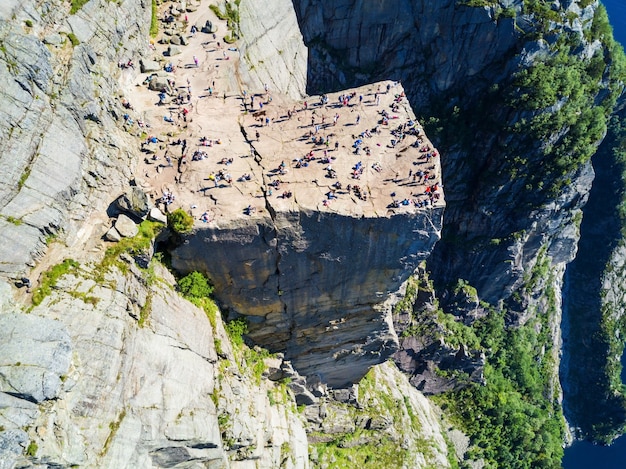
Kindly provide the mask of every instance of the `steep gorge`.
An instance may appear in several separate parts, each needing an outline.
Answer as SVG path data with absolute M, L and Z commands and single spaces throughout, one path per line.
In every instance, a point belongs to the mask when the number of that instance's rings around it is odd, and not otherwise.
M 254 25 L 260 2 L 241 0 L 243 47 L 250 54 L 249 78 L 298 97 L 306 85 L 308 92 L 322 92 L 390 78 L 402 80 L 415 110 L 442 151 L 447 204 L 441 241 L 436 244 L 441 226 L 440 210 L 430 216 L 361 218 L 295 211 L 213 229 L 200 229 L 174 252 L 174 266 L 186 271 L 211 267 L 217 295 L 233 317 L 241 313 L 249 318 L 249 338 L 293 359 L 295 368 L 334 386 L 348 386 L 395 351 L 399 341 L 389 317 L 393 295 L 424 258 L 432 274 L 435 298 L 424 299 L 423 289 L 414 310 L 433 312 L 437 303 L 460 324 L 469 325 L 497 310 L 509 332 L 526 323 L 545 333 L 534 358 L 541 364 L 558 362 L 560 291 L 564 266 L 576 256 L 579 218 L 594 175 L 588 159 L 604 132 L 604 123 L 624 80 L 614 69 L 615 50 L 606 32 L 597 26 L 597 4 L 588 2 L 488 2 L 478 7 L 450 1 L 434 2 L 279 1 Z M 60 408 L 57 421 L 45 421 L 58 403 L 46 400 L 39 409 L 13 400 L 2 408 L 39 421 L 1 432 L 3 445 L 18 453 L 35 437 L 51 463 L 120 466 L 120 461 L 164 467 L 194 460 L 238 467 L 259 458 L 266 466 L 308 467 L 303 431 L 289 392 L 279 409 L 261 395 L 254 410 L 242 418 L 233 409 L 256 390 L 243 382 L 237 367 L 220 370 L 218 341 L 228 341 L 218 325 L 211 331 L 199 312 L 178 304 L 177 296 L 167 293 L 175 281 L 162 272 L 166 285 L 147 287 L 130 260 L 133 275 L 115 273 L 111 290 L 72 277 L 62 283 L 50 302 L 33 312 L 48 319 L 70 312 L 64 319 L 72 340 L 81 341 L 84 308 L 97 317 L 88 337 L 97 342 L 102 331 L 116 330 L 115 345 L 127 360 L 105 380 L 124 402 L 93 402 L 94 390 L 79 377 L 89 375 L 89 350 L 69 368 L 67 385 L 56 377 L 61 407 L 74 400 L 83 423 L 78 434 L 71 434 L 74 416 Z M 71 246 L 73 241 L 101 228 L 83 222 L 93 210 L 102 212 L 132 177 L 135 154 L 115 122 L 121 114 L 115 81 L 126 78 L 116 63 L 145 50 L 150 11 L 148 3 L 90 1 L 72 17 L 62 1 L 53 8 L 3 3 L 1 79 L 6 118 L 0 121 L 2 139 L 10 150 L 0 156 L 9 176 L 2 181 L 0 227 L 7 238 L 0 255 L 3 273 L 15 278 L 46 251 L 45 244 L 58 234 Z M 184 407 L 142 387 L 166 368 L 173 356 L 147 363 L 133 357 L 154 352 L 150 340 L 163 341 L 178 354 L 191 351 L 204 373 L 196 401 Z M 532 91 L 537 82 L 531 72 L 568 65 L 589 88 L 582 95 L 570 85 L 571 75 L 553 78 L 563 89 Z M 367 421 L 342 408 L 332 415 L 341 438 L 374 425 L 390 428 L 384 418 Z M 115 311 L 94 310 L 76 296 L 94 291 L 102 298 L 114 298 Z M 221 378 L 232 391 L 218 404 L 232 411 L 225 418 L 207 398 Z M 461 356 L 469 340 L 445 329 L 442 341 L 454 343 Z M 182 394 L 194 371 L 184 367 L 171 386 Z M 552 402 L 561 397 L 553 365 L 546 393 Z M 135 321 L 148 306 L 155 316 L 148 329 L 136 329 Z M 186 321 L 213 344 L 206 345 L 179 327 Z M 294 22 L 296 18 L 308 49 L 306 69 Z M 328 414 L 324 403 L 307 411 L 309 420 Z M 195 419 L 199 412 L 215 432 L 207 435 Z M 269 28 L 273 33 L 271 45 L 254 44 Z M 151 289 L 161 292 L 156 307 L 146 300 Z M 281 430 L 272 434 L 266 423 L 279 418 Z M 459 302 L 459 280 L 464 282 L 467 303 Z M 403 416 L 412 420 L 412 412 L 404 399 Z M 71 440 L 70 456 L 58 449 Z M 233 362 L 239 359 L 233 351 L 221 350 Z M 437 463 L 444 465 L 440 437 Z M 173 303 L 180 314 L 167 320 Z M 56 441 L 45 438 L 55 425 Z M 116 381 L 115 371 L 133 382 Z M 235 425 L 220 434 L 226 420 Z M 333 421 L 319 424 L 328 431 Z M 160 377 L 155 384 L 170 386 Z M 270 52 L 259 60 L 258 51 Z

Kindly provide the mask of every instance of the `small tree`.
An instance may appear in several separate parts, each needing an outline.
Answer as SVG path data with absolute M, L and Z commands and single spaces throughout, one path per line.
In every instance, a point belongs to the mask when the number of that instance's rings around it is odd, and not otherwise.
M 179 208 L 168 214 L 167 221 L 168 219 L 168 225 L 175 233 L 180 234 L 184 234 L 188 233 L 193 229 L 194 221 L 193 217 L 187 213 L 183 210 Z

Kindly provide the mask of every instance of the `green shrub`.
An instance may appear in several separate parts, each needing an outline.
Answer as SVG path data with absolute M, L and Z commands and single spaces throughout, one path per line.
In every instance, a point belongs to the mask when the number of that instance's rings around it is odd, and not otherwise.
M 213 293 L 213 288 L 210 284 L 206 276 L 199 272 L 195 271 L 182 278 L 178 282 L 178 286 L 183 296 L 190 298 L 199 298 L 208 297 Z
M 33 441 L 31 441 L 28 446 L 26 450 L 26 455 L 30 457 L 35 457 L 38 450 L 38 445 Z
M 74 48 L 80 44 L 80 41 L 74 33 L 71 32 L 67 34 L 67 36 L 71 43 Z
M 71 3 L 70 14 L 74 14 L 80 10 L 89 0 L 71 0 Z
M 236 346 L 241 347 L 244 343 L 243 337 L 248 331 L 248 326 L 245 318 L 237 318 L 227 323 L 225 327 L 226 331 L 230 338 L 232 343 Z
M 34 27 L 33 26 L 33 21 L 29 19 L 25 20 L 25 25 L 30 28 Z
M 208 278 L 199 272 L 192 272 L 179 280 L 178 285 L 181 294 L 199 308 L 203 309 L 208 318 L 211 325 L 214 329 L 216 326 L 217 316 L 219 312 L 219 308 L 210 296 L 213 291 L 213 287 L 209 282 Z
M 188 233 L 193 229 L 194 221 L 193 217 L 183 210 L 181 209 L 177 209 L 172 212 L 168 214 L 167 221 L 168 219 L 168 225 L 175 233 L 180 234 L 184 234 Z

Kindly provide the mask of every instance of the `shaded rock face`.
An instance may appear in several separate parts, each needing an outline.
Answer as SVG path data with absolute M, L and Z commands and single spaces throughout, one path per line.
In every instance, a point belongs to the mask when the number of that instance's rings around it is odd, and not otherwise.
M 442 219 L 442 208 L 413 214 L 374 218 L 357 218 L 328 213 L 298 212 L 276 213 L 274 219 L 240 220 L 230 226 L 199 229 L 172 253 L 173 267 L 184 272 L 198 270 L 207 272 L 214 283 L 220 300 L 236 312 L 247 316 L 250 324 L 250 339 L 270 349 L 283 351 L 301 375 L 317 375 L 333 387 L 342 387 L 358 381 L 372 365 L 383 361 L 397 349 L 397 339 L 384 303 L 389 293 L 396 291 L 415 269 L 418 263 L 426 258 L 439 237 Z
M 454 0 L 435 1 L 385 0 L 374 2 L 359 2 L 352 0 L 294 0 L 294 5 L 304 40 L 309 49 L 307 69 L 307 91 L 320 92 L 383 79 L 394 79 L 402 81 L 416 109 L 439 93 L 464 82 L 467 90 L 475 92 L 474 81 L 486 80 L 491 85 L 494 75 L 505 76 L 507 70 L 502 68 L 502 58 L 517 47 L 513 20 L 504 18 L 496 22 L 491 8 L 474 8 L 461 5 Z
M 583 216 L 580 228 L 580 252 L 576 259 L 568 266 L 565 275 L 565 282 L 563 330 L 563 356 L 561 362 L 561 378 L 563 385 L 565 415 L 575 428 L 575 436 L 609 442 L 626 427 L 626 402 L 620 389 L 621 383 L 618 374 L 624 343 L 626 304 L 624 294 L 626 290 L 626 247 L 623 236 L 622 219 L 620 215 L 622 200 L 617 194 L 623 193 L 622 175 L 624 171 L 624 162 L 613 152 L 617 143 L 615 133 L 626 116 L 622 110 L 611 132 L 594 157 L 593 164 L 597 176 L 593 184 L 588 203 L 583 210 Z
M 495 305 L 505 299 L 511 323 L 519 324 L 528 320 L 526 304 L 515 304 L 510 295 L 524 283 L 524 273 L 533 269 L 540 248 L 546 246 L 553 265 L 562 265 L 574 259 L 578 236 L 573 221 L 585 201 L 594 175 L 590 164 L 583 164 L 568 173 L 569 182 L 556 194 L 541 190 L 527 180 L 527 174 L 514 176 L 508 167 L 507 156 L 521 153 L 526 159 L 525 168 L 540 168 L 544 163 L 543 142 L 530 139 L 525 133 L 514 135 L 503 131 L 502 121 L 514 125 L 522 116 L 505 107 L 503 94 L 490 101 L 490 85 L 506 83 L 515 72 L 550 53 L 548 43 L 523 34 L 537 27 L 537 19 L 521 12 L 518 2 L 510 2 L 505 5 L 516 10 L 515 20 L 496 13 L 501 6 L 469 7 L 452 0 L 358 2 L 354 0 L 294 0 L 294 6 L 305 43 L 309 48 L 307 71 L 307 90 L 319 92 L 386 78 L 401 80 L 417 116 L 443 116 L 441 124 L 453 129 L 443 136 L 429 135 L 442 152 L 442 166 L 447 202 L 445 229 L 429 263 L 444 306 L 446 286 L 461 278 L 478 289 L 479 298 Z M 572 23 L 552 25 L 557 33 L 567 33 L 582 39 L 583 24 L 594 16 L 594 7 L 581 8 L 573 3 L 553 6 L 579 16 Z M 586 43 L 575 53 L 582 62 L 603 45 Z M 454 111 L 461 116 L 455 121 L 443 119 Z M 486 121 L 478 125 L 478 115 L 485 115 Z
M 0 246 L 0 273 L 16 276 L 45 251 L 45 238 L 62 230 L 69 240 L 74 239 L 82 221 L 95 208 L 103 209 L 106 197 L 99 197 L 103 192 L 122 185 L 130 176 L 131 153 L 126 144 L 127 139 L 118 129 L 114 119 L 123 114 L 117 95 L 115 78 L 120 72 L 116 65 L 120 59 L 131 57 L 145 47 L 150 11 L 150 3 L 129 1 L 114 3 L 103 1 L 90 1 L 74 15 L 69 16 L 67 3 L 55 0 L 37 8 L 34 2 L 4 2 L 0 17 L 0 40 L 2 47 L 0 58 L 0 136 L 3 149 L 0 158 L 3 174 L 0 187 L 0 228 L 6 241 Z M 58 34 L 62 42 L 56 45 L 45 46 L 43 41 L 53 33 Z M 72 45 L 68 36 L 70 32 L 78 44 Z M 27 19 L 33 27 L 23 26 Z

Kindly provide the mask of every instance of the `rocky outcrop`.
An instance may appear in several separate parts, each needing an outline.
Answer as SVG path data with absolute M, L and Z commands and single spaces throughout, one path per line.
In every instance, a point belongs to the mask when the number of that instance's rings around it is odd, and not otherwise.
M 250 323 L 250 339 L 274 351 L 282 351 L 301 374 L 318 376 L 333 387 L 347 386 L 358 381 L 372 365 L 382 362 L 397 349 L 397 340 L 385 301 L 389 292 L 397 290 L 422 260 L 426 258 L 440 235 L 442 208 L 375 218 L 313 212 L 308 210 L 275 212 L 273 218 L 241 219 L 228 225 L 198 229 L 172 252 L 172 265 L 183 272 L 198 270 L 207 273 L 215 285 L 218 298 L 236 314 L 245 315 Z
M 319 468 L 335 465 L 359 466 L 370 463 L 374 457 L 376 466 L 382 468 L 401 467 L 422 468 L 429 467 L 448 468 L 455 456 L 462 458 L 464 454 L 447 456 L 450 450 L 446 442 L 445 431 L 439 410 L 410 385 L 406 377 L 389 362 L 372 368 L 360 383 L 349 390 L 334 391 L 334 399 L 324 399 L 318 404 L 307 407 L 305 411 L 310 434 L 312 467 Z M 368 457 L 369 450 L 373 456 Z
M 127 276 L 114 271 L 108 274 L 108 286 L 96 284 L 87 268 L 80 277 L 67 275 L 58 282 L 54 293 L 28 315 L 6 312 L 0 315 L 3 331 L 12 330 L 11 341 L 1 348 L 0 437 L 2 467 L 14 467 L 12 461 L 25 468 L 43 461 L 56 467 L 172 467 L 183 464 L 201 464 L 211 467 L 241 467 L 253 460 L 262 467 L 308 467 L 306 435 L 290 394 L 279 385 L 251 375 L 251 370 L 239 369 L 237 351 L 232 348 L 218 317 L 214 328 L 204 312 L 179 297 L 172 289 L 173 277 L 165 270 L 154 265 L 154 274 L 159 283 L 150 285 L 144 273 L 131 264 Z M 268 397 L 273 392 L 281 395 L 280 402 Z
M 517 4 L 472 7 L 453 1 L 434 4 L 430 2 L 385 1 L 364 5 L 351 0 L 338 2 L 305 0 L 293 2 L 305 42 L 310 48 L 306 89 L 319 92 L 378 79 L 382 76 L 401 80 L 417 115 L 440 116 L 448 109 L 461 116 L 459 121 L 446 120 L 451 133 L 435 137 L 435 145 L 446 147 L 443 163 L 446 191 L 453 194 L 446 212 L 446 225 L 442 241 L 429 264 L 443 295 L 443 286 L 462 278 L 477 288 L 480 299 L 496 304 L 511 295 L 523 282 L 523 273 L 531 270 L 540 247 L 547 244 L 555 264 L 564 264 L 574 258 L 577 236 L 571 222 L 585 201 L 594 174 L 588 164 L 576 168 L 568 175 L 571 182 L 556 195 L 527 189 L 532 186 L 522 177 L 515 179 L 510 176 L 506 154 L 521 152 L 530 166 L 532 158 L 545 161 L 538 142 L 533 146 L 516 142 L 517 136 L 506 136 L 498 119 L 512 126 L 521 116 L 513 111 L 503 112 L 506 95 L 494 97 L 492 111 L 477 102 L 489 94 L 487 87 L 495 84 L 503 89 L 519 69 L 551 53 L 549 45 L 526 36 L 524 31 L 542 27 L 533 23 L 537 16 L 521 14 Z M 556 24 L 551 27 L 582 37 L 582 24 L 593 17 L 593 8 L 580 9 L 575 2 L 567 7 L 575 17 L 571 26 Z M 479 110 L 498 117 L 484 127 L 471 116 Z M 579 60 L 585 60 L 601 45 L 598 41 L 579 52 Z M 514 322 L 525 322 L 524 308 L 512 304 Z
M 262 3 L 251 0 L 244 0 L 239 4 L 241 40 L 242 65 L 239 70 L 243 80 L 251 85 L 253 89 L 261 90 L 267 84 L 270 89 L 297 99 L 305 95 L 307 57 L 308 51 L 304 44 L 291 0 L 278 0 Z
M 597 32 L 604 19 L 597 4 L 588 2 L 549 2 L 550 21 L 546 13 L 522 2 L 496 2 L 476 7 L 453 1 L 437 2 L 382 1 L 365 5 L 355 1 L 296 0 L 294 4 L 304 40 L 309 48 L 307 90 L 319 92 L 376 80 L 382 76 L 401 80 L 418 116 L 436 116 L 426 130 L 443 154 L 443 175 L 448 203 L 442 239 L 428 261 L 442 306 L 469 324 L 476 318 L 474 305 L 459 309 L 451 288 L 460 278 L 477 289 L 477 298 L 506 312 L 507 325 L 514 327 L 557 309 L 557 315 L 551 321 L 553 352 L 560 344 L 558 329 L 561 278 L 565 265 L 577 256 L 578 223 L 595 175 L 588 160 L 603 137 L 606 119 L 621 89 L 610 60 L 602 63 L 590 81 L 603 85 L 585 90 L 586 98 L 569 111 L 575 116 L 569 124 L 562 122 L 564 101 L 552 96 L 536 107 L 515 98 L 526 92 L 517 78 L 538 64 L 558 68 L 553 59 L 559 53 L 567 55 L 570 69 L 587 66 L 594 59 L 613 55 L 612 38 Z M 607 290 L 598 282 L 603 265 L 588 286 L 596 293 L 582 295 L 580 304 L 588 304 L 603 289 L 608 297 L 603 314 L 612 330 L 621 320 L 621 286 Z M 601 105 L 604 117 L 585 119 L 578 117 Z M 584 244 L 580 244 L 597 262 L 596 249 Z M 561 123 L 552 127 L 536 125 L 541 120 Z M 571 39 L 571 46 L 560 44 L 556 37 Z M 592 72 L 588 67 L 579 79 L 584 82 Z M 570 146 L 589 137 L 593 142 Z M 592 348 L 608 350 L 607 344 L 598 344 Z M 602 422 L 605 414 L 591 411 Z M 436 136 L 431 130 L 438 127 L 444 130 Z M 568 347 L 584 350 L 579 342 Z M 591 371 L 605 368 L 601 366 L 589 366 Z M 537 131 L 527 132 L 529 123 Z M 596 315 L 600 301 L 594 300 Z M 589 279 L 589 271 L 580 276 Z

